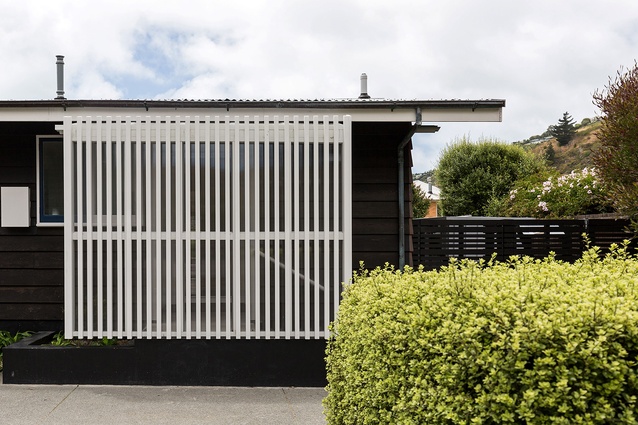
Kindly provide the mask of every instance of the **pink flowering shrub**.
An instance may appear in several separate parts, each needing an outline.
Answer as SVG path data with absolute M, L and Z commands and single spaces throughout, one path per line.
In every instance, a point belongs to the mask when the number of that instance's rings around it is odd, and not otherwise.
M 510 216 L 527 216 L 543 218 L 561 218 L 587 214 L 603 213 L 612 211 L 611 204 L 606 195 L 605 187 L 599 178 L 595 168 L 586 168 L 581 171 L 559 176 L 551 176 L 543 181 L 518 181 L 510 192 L 504 206 L 504 214 Z

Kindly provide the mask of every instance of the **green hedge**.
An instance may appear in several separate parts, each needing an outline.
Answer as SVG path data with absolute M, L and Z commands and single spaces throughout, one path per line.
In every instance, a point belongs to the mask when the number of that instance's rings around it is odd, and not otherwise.
M 347 287 L 327 350 L 328 394 L 323 404 L 330 424 L 370 423 L 437 424 L 637 424 L 638 368 L 638 260 L 621 247 L 600 259 L 597 248 L 590 250 L 574 265 L 553 260 L 511 259 L 508 263 L 454 262 L 438 271 L 378 269 L 360 272 Z

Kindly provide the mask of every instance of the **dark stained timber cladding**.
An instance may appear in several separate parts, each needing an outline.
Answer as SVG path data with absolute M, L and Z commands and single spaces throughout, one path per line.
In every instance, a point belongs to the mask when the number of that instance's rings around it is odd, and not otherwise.
M 3 252 L 0 256 L 0 269 L 24 269 L 24 273 L 29 273 L 30 270 L 35 269 L 63 269 L 64 265 L 64 252 Z
M 353 209 L 352 213 L 353 219 L 368 218 L 392 218 L 396 220 L 397 214 L 397 202 L 390 202 L 362 201 L 360 202 L 353 202 Z
M 0 125 L 0 168 L 7 167 L 27 167 L 35 169 L 36 140 L 36 136 L 41 135 L 60 135 L 55 129 L 55 123 L 3 122 Z M 35 182 L 35 172 L 33 175 L 33 182 Z
M 13 286 L 17 283 L 21 286 L 57 286 L 62 287 L 64 280 L 64 271 L 61 267 L 56 269 L 33 269 L 28 271 L 28 273 L 23 269 L 0 269 L 0 286 Z
M 44 235 L 20 236 L 0 235 L 0 252 L 14 252 L 18 251 L 25 252 L 63 252 L 64 239 L 62 235 Z
M 5 321 L 14 321 L 37 320 L 47 321 L 48 320 L 63 320 L 63 303 L 5 303 L 0 305 L 0 320 Z M 36 331 L 41 329 L 30 329 Z
M 0 286 L 0 300 L 4 303 L 23 303 L 27 302 L 34 303 L 62 303 L 64 295 L 64 288 L 60 286 L 28 286 L 24 287 L 18 286 L 4 286 Z
M 392 164 L 385 164 L 380 167 L 372 167 L 370 168 L 358 167 L 353 163 L 353 170 L 356 170 L 356 180 L 357 184 L 380 184 L 387 183 L 390 176 L 397 176 L 397 166 L 391 167 L 386 166 Z M 386 162 L 389 162 L 386 158 Z
M 397 196 L 397 188 L 396 181 L 392 183 L 360 184 L 353 184 L 353 202 L 362 202 L 374 200 L 378 201 L 385 200 L 393 200 L 396 206 Z
M 353 266 L 357 269 L 359 261 L 363 260 L 368 268 L 383 266 L 386 262 L 397 265 L 398 261 L 398 196 L 397 192 L 398 176 L 398 158 L 397 147 L 409 130 L 409 123 L 373 123 L 355 122 L 352 127 L 353 141 L 352 164 L 353 198 Z M 406 158 L 406 173 L 409 177 L 409 158 Z M 406 198 L 406 212 L 410 205 Z
M 58 323 L 63 317 L 63 288 L 64 280 L 63 229 L 59 227 L 36 227 L 36 136 L 41 135 L 60 135 L 55 129 L 55 123 L 2 122 L 0 126 L 0 186 L 26 186 L 30 188 L 31 208 L 31 226 L 27 228 L 8 228 L 0 227 L 0 320 L 5 327 L 11 328 L 12 323 L 21 329 L 28 323 L 32 331 L 52 323 Z

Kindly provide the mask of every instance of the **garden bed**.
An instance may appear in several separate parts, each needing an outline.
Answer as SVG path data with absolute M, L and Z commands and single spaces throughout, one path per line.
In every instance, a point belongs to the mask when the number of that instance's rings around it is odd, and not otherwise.
M 4 383 L 9 384 L 131 384 L 135 382 L 135 342 L 131 341 L 125 345 L 97 346 L 78 346 L 74 345 L 62 346 L 51 345 L 55 332 L 39 332 L 31 336 L 4 348 Z
M 56 332 L 41 332 L 4 348 L 4 384 L 85 384 L 108 385 L 207 385 L 230 386 L 294 386 L 321 387 L 326 385 L 325 358 L 326 340 L 243 340 L 239 339 L 217 340 L 177 340 L 138 339 L 107 346 L 82 345 L 55 346 L 50 344 Z

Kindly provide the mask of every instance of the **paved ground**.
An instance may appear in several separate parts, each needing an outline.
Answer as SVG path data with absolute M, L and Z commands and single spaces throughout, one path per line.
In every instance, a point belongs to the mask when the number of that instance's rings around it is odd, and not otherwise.
M 10 385 L 2 383 L 0 373 L 0 421 L 3 425 L 26 424 L 169 424 L 300 424 L 308 425 L 325 424 L 321 402 L 326 394 L 323 388 L 274 388 L 119 386 L 63 385 Z

